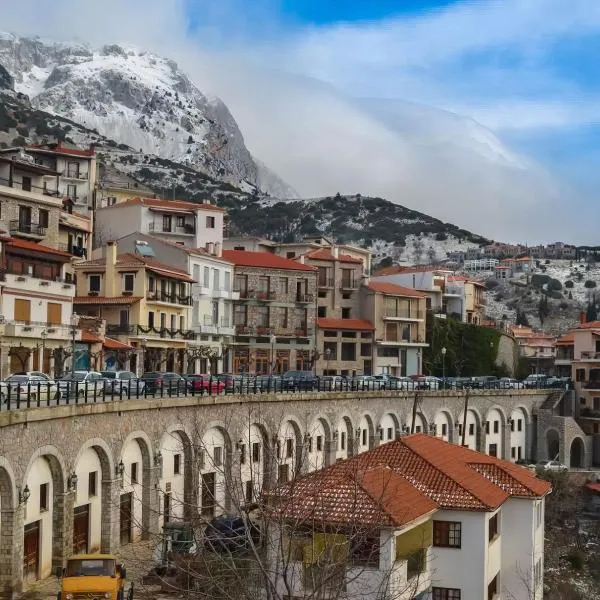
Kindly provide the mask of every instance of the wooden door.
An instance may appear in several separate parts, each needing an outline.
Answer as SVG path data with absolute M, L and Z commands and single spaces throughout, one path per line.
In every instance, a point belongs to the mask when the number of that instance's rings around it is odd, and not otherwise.
M 50 349 L 46 348 L 45 350 L 44 348 L 43 360 L 42 369 L 44 373 L 49 374 L 50 374 L 51 368 L 51 360 L 52 352 Z
M 29 323 L 31 319 L 31 301 L 27 299 L 16 298 L 14 302 L 14 320 L 20 322 Z
M 47 307 L 47 323 L 50 325 L 60 325 L 62 321 L 62 305 L 59 303 L 54 303 L 48 302 Z
M 130 543 L 132 541 L 133 503 L 133 493 L 128 493 L 126 494 L 122 494 L 120 500 L 120 544 L 123 545 Z
M 90 504 L 85 505 L 74 508 L 73 536 L 73 554 L 86 554 L 88 551 L 89 527 L 89 518 Z
M 214 517 L 215 501 L 215 472 L 208 473 L 202 474 L 201 499 L 201 512 L 202 516 Z
M 24 547 L 23 554 L 24 558 L 23 569 L 23 576 L 27 579 L 37 579 L 39 570 L 40 534 L 40 521 L 35 522 L 24 526 Z

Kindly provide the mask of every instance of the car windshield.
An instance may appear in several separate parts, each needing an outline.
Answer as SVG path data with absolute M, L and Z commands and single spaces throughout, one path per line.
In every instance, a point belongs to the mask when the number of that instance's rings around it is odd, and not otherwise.
M 114 576 L 115 572 L 115 560 L 109 559 L 72 559 L 68 561 L 66 573 L 67 577 L 92 576 Z

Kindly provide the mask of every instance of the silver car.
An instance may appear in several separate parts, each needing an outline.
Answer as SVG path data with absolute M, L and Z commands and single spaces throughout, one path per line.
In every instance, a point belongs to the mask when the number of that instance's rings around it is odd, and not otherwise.
M 102 371 L 101 374 L 105 380 L 104 383 L 105 394 L 119 397 L 124 396 L 128 397 L 144 395 L 145 385 L 145 381 L 138 378 L 132 371 Z

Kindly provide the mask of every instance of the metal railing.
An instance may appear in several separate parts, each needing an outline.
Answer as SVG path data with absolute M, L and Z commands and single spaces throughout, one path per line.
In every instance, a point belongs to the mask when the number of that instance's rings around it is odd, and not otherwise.
M 180 295 L 158 290 L 160 291 L 147 292 L 146 299 L 150 301 L 157 301 L 183 305 L 192 306 L 193 300 L 191 296 Z
M 410 311 L 392 310 L 384 310 L 384 318 L 393 318 L 416 319 L 423 319 L 424 315 L 423 311 L 415 310 Z
M 310 303 L 314 302 L 314 294 L 305 293 L 303 294 L 297 294 L 296 297 L 296 302 L 301 303 Z
M 335 282 L 334 278 L 330 277 L 319 277 L 318 280 L 318 287 L 321 288 L 333 288 L 335 284 Z
M 174 328 L 150 326 L 146 327 L 140 325 L 118 324 L 116 325 L 106 324 L 106 332 L 108 336 L 121 335 L 144 335 L 152 337 L 188 339 L 195 339 L 196 335 L 192 330 L 176 329 Z
M 44 187 L 37 186 L 29 184 L 24 185 L 20 182 L 14 180 L 10 180 L 5 178 L 0 178 L 0 186 L 10 187 L 16 189 L 20 189 L 24 191 L 32 192 L 43 195 L 55 197 L 60 197 L 63 195 L 57 190 L 50 190 Z
M 64 171 L 60 174 L 64 177 L 69 179 L 86 180 L 88 179 L 88 173 L 73 169 L 62 170 Z
M 342 278 L 340 285 L 340 289 L 357 289 L 359 286 L 359 281 L 354 279 L 346 279 Z
M 161 376 L 143 377 L 129 380 L 97 379 L 89 382 L 66 380 L 30 383 L 0 382 L 0 412 L 30 408 L 126 401 L 130 399 L 145 399 L 196 396 L 280 394 L 290 394 L 312 392 L 415 392 L 423 390 L 438 391 L 468 389 L 468 385 L 456 387 L 440 384 L 434 386 L 426 381 L 385 380 L 381 381 L 367 377 L 345 378 L 338 376 L 315 376 L 311 374 L 301 378 L 285 378 L 280 375 L 227 374 L 201 377 L 166 379 Z M 486 386 L 480 386 L 475 389 L 505 389 L 493 382 Z M 545 389 L 541 382 L 537 389 Z
M 73 256 L 78 257 L 87 258 L 87 250 L 84 246 L 80 246 L 69 244 L 60 243 L 58 246 L 58 249 L 73 255 Z
M 11 220 L 9 223 L 9 229 L 11 234 L 18 233 L 43 237 L 46 235 L 46 227 L 44 227 L 35 222 L 18 220 Z

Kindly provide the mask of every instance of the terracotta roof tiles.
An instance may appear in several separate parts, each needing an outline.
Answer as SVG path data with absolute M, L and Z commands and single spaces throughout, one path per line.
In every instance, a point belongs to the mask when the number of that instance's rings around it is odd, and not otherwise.
M 88 296 L 82 296 L 73 298 L 73 304 L 88 305 L 95 305 L 97 304 L 102 305 L 106 304 L 121 305 L 131 305 L 140 301 L 141 297 L 126 296 L 118 297 Z
M 29 250 L 68 259 L 71 259 L 71 254 L 60 250 L 48 247 L 38 243 L 18 238 L 14 238 L 10 237 L 3 240 L 9 248 L 12 247 L 18 249 Z
M 139 205 L 150 208 L 179 210 L 188 211 L 206 210 L 226 213 L 225 209 L 213 204 L 197 203 L 174 200 L 165 200 L 149 198 L 136 197 L 114 205 L 110 207 L 106 207 L 111 209 L 124 206 Z
M 352 330 L 356 331 L 363 330 L 367 331 L 374 330 L 374 326 L 370 321 L 358 319 L 348 319 L 326 318 L 317 318 L 317 324 L 320 329 L 329 329 Z
M 109 337 L 105 337 L 103 343 L 103 347 L 108 349 L 115 350 L 129 350 L 133 347 L 129 345 Z
M 339 253 L 337 257 L 335 257 L 330 249 L 322 248 L 324 249 L 318 249 L 308 252 L 305 256 L 310 259 L 317 260 L 329 261 L 331 262 L 336 261 L 345 263 L 362 264 L 364 263 L 361 259 L 354 257 L 350 255 Z
M 318 268 L 308 265 L 273 254 L 266 252 L 255 252 L 240 250 L 223 250 L 223 257 L 237 266 L 244 267 L 252 267 L 268 269 L 307 271 L 315 272 Z
M 425 298 L 426 295 L 412 288 L 401 286 L 396 284 L 379 281 L 371 281 L 365 286 L 373 291 L 387 295 L 400 296 L 405 296 L 421 298 Z

